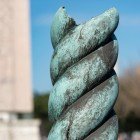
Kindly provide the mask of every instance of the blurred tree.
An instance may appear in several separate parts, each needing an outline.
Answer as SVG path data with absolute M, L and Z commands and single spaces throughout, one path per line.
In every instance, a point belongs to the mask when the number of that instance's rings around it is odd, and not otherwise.
M 115 108 L 118 113 L 119 117 L 123 118 L 127 116 L 132 112 L 133 112 L 133 113 L 136 117 L 140 118 L 140 106 L 139 108 L 140 104 L 140 67 L 138 67 L 131 69 L 127 70 L 123 76 L 119 78 L 120 90 L 119 96 L 117 102 L 115 106 Z
M 140 68 L 139 66 L 137 67 L 129 68 L 119 79 L 120 89 L 119 96 L 115 106 L 115 109 L 119 118 L 120 127 L 120 131 L 124 131 L 131 132 L 136 130 L 140 130 Z
M 41 121 L 40 132 L 42 136 L 47 136 L 51 128 L 52 124 L 49 122 L 48 117 L 48 106 L 49 92 L 43 93 L 42 94 L 40 93 L 35 92 L 34 95 L 34 117 L 37 118 L 41 119 Z
M 39 118 L 43 119 L 48 118 L 48 106 L 49 92 L 45 93 L 47 94 L 35 94 L 34 99 L 34 116 L 35 118 Z

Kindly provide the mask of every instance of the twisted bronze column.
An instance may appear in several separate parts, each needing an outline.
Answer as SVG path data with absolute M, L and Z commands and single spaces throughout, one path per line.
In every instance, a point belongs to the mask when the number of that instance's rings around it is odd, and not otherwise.
M 119 16 L 117 10 L 114 8 L 112 8 L 100 15 L 90 20 L 83 24 L 77 25 L 73 19 L 68 16 L 66 12 L 64 6 L 57 11 L 57 12 L 53 20 L 51 31 L 51 38 L 54 51 L 51 63 L 51 74 L 52 82 L 54 86 L 50 94 L 49 103 L 49 114 L 50 120 L 54 122 L 54 124 L 48 136 L 48 140 L 113 140 L 117 140 L 118 130 L 118 121 L 113 109 L 116 99 L 118 95 L 118 82 L 116 74 L 113 69 L 117 59 L 118 53 L 118 45 L 116 37 L 113 33 L 117 27 L 119 20 Z

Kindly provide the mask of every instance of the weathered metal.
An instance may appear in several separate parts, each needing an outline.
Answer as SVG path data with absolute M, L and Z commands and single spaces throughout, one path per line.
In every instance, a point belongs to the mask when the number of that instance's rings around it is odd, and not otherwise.
M 53 20 L 51 31 L 51 38 L 54 51 L 51 63 L 51 74 L 52 82 L 54 85 L 53 89 L 50 94 L 49 103 L 49 115 L 50 119 L 54 124 L 48 136 L 48 140 L 94 140 L 116 140 L 118 135 L 118 122 L 117 117 L 113 111 L 113 107 L 117 98 L 118 94 L 118 82 L 116 74 L 113 68 L 116 62 L 118 54 L 118 43 L 116 38 L 114 32 L 118 25 L 119 19 L 118 11 L 114 8 L 112 8 L 100 15 L 90 20 L 83 24 L 77 25 L 75 21 L 67 15 L 64 6 L 57 11 L 57 12 Z

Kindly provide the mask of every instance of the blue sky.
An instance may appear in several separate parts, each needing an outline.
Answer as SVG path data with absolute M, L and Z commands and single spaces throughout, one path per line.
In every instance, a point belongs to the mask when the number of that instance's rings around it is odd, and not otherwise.
M 51 0 L 31 0 L 30 4 L 31 10 L 31 27 L 32 49 L 32 64 L 33 90 L 40 92 L 50 91 L 52 87 L 50 77 L 50 71 L 49 73 L 50 66 L 50 62 L 53 50 L 50 39 L 50 27 L 52 19 L 55 13 L 61 5 L 66 7 L 67 13 L 77 21 L 77 23 L 80 23 L 90 19 L 91 18 L 102 13 L 106 10 L 112 7 L 116 7 L 119 12 L 120 16 L 120 22 L 118 28 L 115 33 L 119 42 L 119 57 L 118 61 L 119 73 L 123 73 L 126 68 L 134 66 L 140 64 L 140 0 L 131 1 L 127 0 L 88 0 L 87 2 L 83 0 L 79 1 L 73 0 L 61 0 L 57 1 Z

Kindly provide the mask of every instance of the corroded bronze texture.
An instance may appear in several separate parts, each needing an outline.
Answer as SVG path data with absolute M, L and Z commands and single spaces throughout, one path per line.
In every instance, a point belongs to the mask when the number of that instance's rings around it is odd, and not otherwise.
M 49 115 L 50 119 L 54 124 L 48 136 L 48 140 L 113 140 L 117 140 L 118 132 L 118 121 L 116 116 L 113 110 L 114 105 L 118 95 L 118 82 L 116 74 L 113 68 L 116 62 L 118 54 L 118 43 L 116 38 L 114 32 L 117 27 L 119 20 L 119 16 L 117 10 L 114 8 L 112 8 L 100 15 L 90 20 L 83 24 L 77 25 L 74 19 L 70 18 L 67 14 L 64 7 L 61 7 L 57 12 L 53 20 L 51 31 L 51 38 L 54 51 L 51 63 L 51 74 L 52 82 L 54 86 L 51 92 L 49 100 Z

